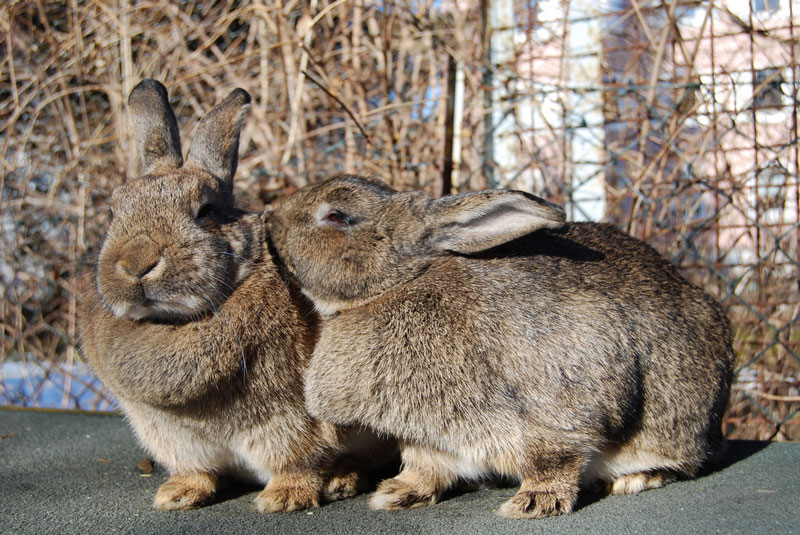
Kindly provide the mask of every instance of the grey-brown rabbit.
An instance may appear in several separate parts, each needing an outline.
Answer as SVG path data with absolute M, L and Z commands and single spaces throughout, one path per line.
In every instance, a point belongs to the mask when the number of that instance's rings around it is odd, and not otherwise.
M 165 87 L 155 80 L 144 80 L 130 94 L 128 105 L 146 174 L 115 189 L 112 198 L 114 216 L 99 256 L 95 284 L 81 304 L 82 352 L 114 396 L 144 447 L 171 472 L 168 481 L 158 489 L 153 505 L 161 510 L 186 509 L 212 500 L 223 475 L 234 474 L 267 484 L 254 503 L 259 511 L 288 511 L 318 505 L 324 493 L 331 499 L 355 493 L 355 472 L 333 475 L 332 461 L 343 449 L 344 431 L 309 416 L 303 404 L 303 378 L 317 334 L 317 318 L 296 289 L 292 290 L 276 266 L 266 246 L 263 217 L 234 209 L 232 184 L 237 165 L 240 129 L 251 97 L 238 88 L 202 119 L 184 165 L 178 130 Z
M 272 214 L 270 222 L 275 249 L 324 317 L 321 335 L 306 375 L 306 403 L 312 415 L 341 425 L 362 424 L 400 439 L 403 465 L 400 474 L 383 482 L 369 501 L 374 509 L 399 509 L 433 504 L 454 481 L 499 474 L 521 480 L 521 489 L 498 510 L 500 515 L 516 518 L 548 516 L 572 511 L 580 486 L 605 481 L 613 493 L 633 493 L 660 486 L 673 476 L 692 477 L 722 445 L 721 418 L 728 399 L 733 359 L 728 322 L 718 303 L 689 283 L 650 247 L 608 225 L 588 223 L 565 224 L 561 208 L 519 191 L 486 191 L 435 199 L 418 192 L 397 192 L 378 180 L 342 176 L 299 190 Z

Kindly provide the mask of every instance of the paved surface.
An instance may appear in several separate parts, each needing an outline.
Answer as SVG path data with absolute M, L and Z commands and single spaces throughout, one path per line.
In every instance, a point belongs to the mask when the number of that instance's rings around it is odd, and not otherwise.
M 494 515 L 492 511 L 515 492 L 513 488 L 484 489 L 454 496 L 432 507 L 400 512 L 377 512 L 368 510 L 364 495 L 309 511 L 283 514 L 258 514 L 249 507 L 258 489 L 233 489 L 211 506 L 187 512 L 162 513 L 151 509 L 152 496 L 167 475 L 159 469 L 146 478 L 136 466 L 144 456 L 124 421 L 118 416 L 34 412 L 0 409 L 0 532 L 9 534 L 218 533 L 288 534 L 293 533 L 350 533 L 395 534 L 408 533 L 461 535 L 471 533 L 590 533 L 624 535 L 635 533 L 685 533 L 800 534 L 800 443 L 732 442 L 726 461 L 717 470 L 694 481 L 680 482 L 636 496 L 582 497 L 575 514 L 540 520 L 505 520 Z

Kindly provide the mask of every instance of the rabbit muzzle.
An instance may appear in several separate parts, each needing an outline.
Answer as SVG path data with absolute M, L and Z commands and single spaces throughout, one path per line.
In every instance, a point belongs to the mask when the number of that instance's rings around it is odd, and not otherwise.
M 144 235 L 139 235 L 132 239 L 115 263 L 115 271 L 118 276 L 123 279 L 127 278 L 134 283 L 146 280 L 156 280 L 164 271 L 165 261 L 161 254 L 160 248 L 148 237 Z
M 110 247 L 102 252 L 97 275 L 97 285 L 104 305 L 118 318 L 130 320 L 157 319 L 171 319 L 196 315 L 207 306 L 201 298 L 184 292 L 176 292 L 170 274 L 176 270 L 170 268 L 171 262 L 165 248 L 145 234 L 139 234 L 126 241 L 123 245 Z

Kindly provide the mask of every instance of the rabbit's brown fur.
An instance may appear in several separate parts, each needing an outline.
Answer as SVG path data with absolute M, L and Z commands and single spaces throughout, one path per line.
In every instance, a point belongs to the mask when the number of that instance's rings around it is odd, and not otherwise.
M 299 190 L 271 215 L 271 229 L 276 251 L 326 318 L 306 378 L 306 402 L 312 415 L 339 424 L 361 424 L 398 438 L 403 446 L 401 474 L 381 484 L 369 503 L 376 509 L 398 509 L 434 503 L 455 480 L 496 473 L 521 479 L 521 490 L 499 510 L 506 517 L 540 517 L 572 511 L 580 486 L 599 480 L 612 483 L 611 492 L 629 493 L 659 486 L 675 475 L 690 477 L 721 447 L 721 416 L 727 402 L 733 359 L 727 318 L 714 300 L 692 285 L 650 247 L 608 225 L 588 223 L 566 224 L 560 208 L 521 192 L 488 191 L 433 200 L 417 192 L 400 193 L 375 180 L 344 176 Z
M 351 472 L 333 476 L 333 460 L 343 449 L 344 431 L 311 417 L 304 407 L 303 378 L 317 334 L 317 316 L 278 270 L 265 243 L 263 217 L 233 208 L 232 183 L 236 167 L 239 133 L 250 98 L 244 90 L 236 90 L 201 121 L 185 165 L 181 153 L 177 126 L 163 85 L 147 79 L 134 89 L 128 101 L 146 174 L 115 189 L 112 199 L 114 217 L 99 256 L 95 286 L 81 302 L 82 352 L 113 394 L 144 447 L 169 470 L 171 477 L 157 492 L 154 503 L 157 509 L 185 509 L 212 501 L 221 476 L 232 474 L 267 483 L 255 502 L 260 511 L 288 511 L 318 505 L 327 485 L 330 499 L 354 494 L 357 480 Z

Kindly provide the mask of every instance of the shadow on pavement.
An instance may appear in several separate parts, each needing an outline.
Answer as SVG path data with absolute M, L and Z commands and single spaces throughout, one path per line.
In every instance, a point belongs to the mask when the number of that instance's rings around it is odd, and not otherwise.
M 762 450 L 772 443 L 768 441 L 734 440 L 728 440 L 726 444 L 726 448 L 717 460 L 708 463 L 697 477 L 703 477 L 725 469 L 733 465 L 746 459 Z

